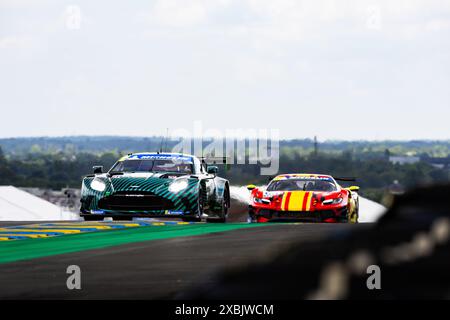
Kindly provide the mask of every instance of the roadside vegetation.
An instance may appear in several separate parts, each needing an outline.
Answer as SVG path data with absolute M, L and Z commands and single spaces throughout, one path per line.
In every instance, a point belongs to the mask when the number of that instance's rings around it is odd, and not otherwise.
M 447 157 L 450 153 L 450 142 L 417 141 L 413 142 L 331 142 L 321 143 L 315 149 L 313 140 L 287 140 L 280 143 L 280 173 L 299 172 L 309 172 L 329 174 L 342 177 L 356 177 L 363 196 L 376 201 L 381 201 L 388 188 L 396 181 L 406 189 L 425 184 L 449 182 L 449 168 L 438 168 L 424 161 L 403 165 L 391 163 L 388 155 L 414 155 L 425 159 L 429 157 Z M 68 187 L 79 188 L 82 175 L 92 173 L 92 165 L 102 165 L 107 169 L 121 156 L 131 151 L 157 151 L 161 146 L 161 138 L 73 137 L 75 138 L 38 138 L 4 139 L 0 140 L 0 145 L 4 144 L 3 151 L 0 147 L 0 185 L 12 185 L 20 187 L 32 187 L 58 189 Z M 233 185 L 244 185 L 249 183 L 262 184 L 266 183 L 270 177 L 260 175 L 260 167 L 256 165 L 221 165 L 220 175 L 228 178 Z M 168 141 L 164 146 L 169 150 L 176 142 Z

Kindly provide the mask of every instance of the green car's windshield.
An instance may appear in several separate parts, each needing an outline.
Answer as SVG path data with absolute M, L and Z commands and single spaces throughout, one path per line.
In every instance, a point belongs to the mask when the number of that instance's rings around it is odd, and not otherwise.
M 184 162 L 168 160 L 153 160 L 145 159 L 147 160 L 138 159 L 140 160 L 134 159 L 132 160 L 126 160 L 118 162 L 113 166 L 110 172 L 174 172 L 188 174 L 192 174 L 192 163 L 188 162 Z
M 331 180 L 304 179 L 286 179 L 284 180 L 272 181 L 267 188 L 267 191 L 311 191 L 332 192 L 337 190 L 335 183 Z

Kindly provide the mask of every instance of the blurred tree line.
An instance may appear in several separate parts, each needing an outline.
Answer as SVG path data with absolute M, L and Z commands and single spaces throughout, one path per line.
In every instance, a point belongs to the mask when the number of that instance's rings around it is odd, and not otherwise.
M 397 181 L 407 189 L 426 184 L 439 183 L 444 183 L 449 181 L 449 171 L 445 169 L 440 169 L 423 162 L 402 165 L 390 163 L 386 157 L 360 157 L 351 151 L 345 151 L 338 154 L 332 154 L 320 153 L 316 155 L 313 152 L 308 155 L 303 155 L 296 152 L 286 152 L 286 150 L 280 154 L 280 166 L 279 173 L 315 173 L 331 175 L 335 177 L 352 177 L 356 178 L 356 182 L 341 182 L 343 186 L 357 185 L 361 187 L 360 194 L 372 200 L 380 202 L 390 185 Z M 232 183 L 241 184 L 251 181 L 255 184 L 266 184 L 271 177 L 265 177 L 260 175 L 260 167 L 248 165 L 240 165 L 238 166 L 231 166 L 226 175 Z
M 71 187 L 75 188 L 81 186 L 81 177 L 92 172 L 92 166 L 96 164 L 103 165 L 107 168 L 113 165 L 120 155 L 118 152 L 108 152 L 97 154 L 84 152 L 72 154 L 61 152 L 48 154 L 39 152 L 35 153 L 27 153 L 19 158 L 7 157 L 6 158 L 0 146 L 0 185 L 12 185 L 22 187 L 34 187 L 56 189 Z
M 285 146 L 281 148 L 279 164 L 279 173 L 292 173 L 297 172 L 330 174 L 336 177 L 356 177 L 358 182 L 352 183 L 360 186 L 362 195 L 376 201 L 380 201 L 386 189 L 397 179 L 406 189 L 423 184 L 449 181 L 449 171 L 445 169 L 439 169 L 423 162 L 401 165 L 389 162 L 383 152 L 375 152 L 378 156 L 361 155 L 361 153 L 353 150 L 346 150 L 339 152 L 320 152 L 316 154 L 297 147 Z M 127 152 L 116 150 L 96 153 L 84 151 L 80 152 L 73 149 L 48 152 L 36 147 L 20 154 L 5 154 L 0 147 L 0 185 L 12 185 L 22 187 L 35 187 L 57 189 L 67 187 L 80 188 L 82 175 L 91 174 L 93 165 L 103 165 L 106 170 L 110 168 L 118 158 Z M 220 175 L 230 180 L 231 184 L 238 185 L 244 185 L 250 183 L 265 184 L 270 177 L 260 175 L 260 165 L 239 165 L 221 166 Z
M 101 153 L 115 151 L 127 152 L 146 151 L 156 151 L 160 149 L 170 150 L 181 140 L 158 136 L 148 137 L 104 136 L 69 136 L 67 137 L 40 137 L 18 138 L 0 138 L 0 144 L 6 154 L 18 157 L 28 153 L 37 153 L 55 154 L 62 151 L 66 153 Z M 431 157 L 447 157 L 450 153 L 450 141 L 444 140 L 437 141 L 429 140 L 395 141 L 321 141 L 318 146 L 323 153 L 338 155 L 348 150 L 352 150 L 354 154 L 361 158 L 376 158 L 382 156 L 387 148 L 394 155 L 427 155 Z M 297 153 L 306 156 L 314 150 L 314 139 L 308 139 L 280 140 L 280 148 L 286 152 Z

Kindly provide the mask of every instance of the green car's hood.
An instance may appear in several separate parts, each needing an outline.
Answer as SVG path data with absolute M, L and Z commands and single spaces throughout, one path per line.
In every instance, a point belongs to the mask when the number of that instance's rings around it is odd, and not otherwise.
M 155 191 L 156 189 L 167 188 L 173 180 L 183 178 L 189 178 L 189 175 L 185 175 L 165 173 L 144 173 L 140 172 L 138 173 L 126 173 L 117 175 L 113 175 L 110 177 L 107 175 L 98 176 L 98 178 L 103 180 L 111 188 L 110 192 L 129 191 Z
M 177 210 L 186 210 L 195 203 L 198 196 L 200 180 L 194 176 L 188 175 L 153 173 L 128 173 L 115 175 L 103 174 L 93 176 L 85 177 L 83 181 L 82 192 L 82 198 L 87 199 L 92 196 L 87 210 L 97 210 L 98 202 L 101 198 L 120 193 L 130 194 L 135 193 L 139 194 L 144 193 L 151 193 L 169 200 L 173 201 Z M 172 192 L 169 187 L 176 179 L 187 179 L 188 185 L 183 190 Z M 100 191 L 93 189 L 92 184 L 96 180 L 105 184 L 104 190 Z

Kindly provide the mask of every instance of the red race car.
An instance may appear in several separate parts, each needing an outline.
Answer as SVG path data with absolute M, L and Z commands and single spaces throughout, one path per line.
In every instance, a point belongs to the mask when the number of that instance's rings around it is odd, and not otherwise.
M 334 178 L 328 175 L 310 174 L 283 174 L 272 179 L 266 188 L 259 188 L 253 185 L 246 186 L 251 192 L 251 203 L 249 206 L 249 222 L 266 222 L 279 220 L 292 221 L 333 222 L 345 222 L 356 223 L 358 220 L 359 203 L 358 192 L 360 188 L 355 186 L 347 188 L 343 188 L 335 180 L 353 181 L 355 179 Z

